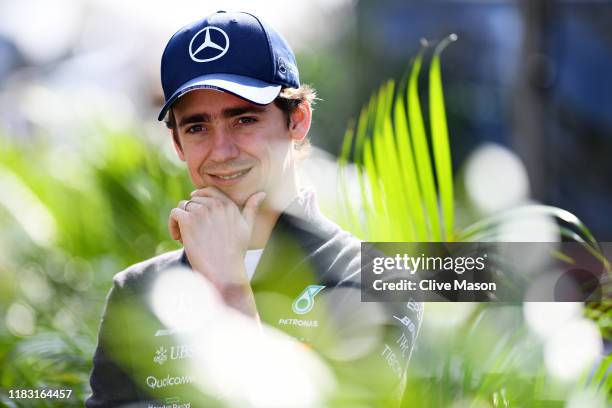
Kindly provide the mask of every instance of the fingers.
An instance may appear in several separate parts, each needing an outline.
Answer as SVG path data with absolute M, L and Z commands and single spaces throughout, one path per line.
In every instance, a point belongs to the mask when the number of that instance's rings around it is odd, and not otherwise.
M 179 241 L 182 243 L 182 239 L 179 226 L 179 222 L 187 215 L 187 212 L 179 208 L 173 208 L 171 211 L 169 216 L 168 227 L 172 239 Z
M 188 211 L 188 207 L 190 203 L 191 200 L 182 200 L 178 202 L 177 208 L 181 209 L 185 211 Z
M 257 192 L 250 197 L 246 202 L 242 211 L 243 216 L 247 222 L 250 228 L 252 228 L 258 211 L 266 196 L 266 192 Z
M 227 202 L 216 198 L 206 197 L 201 197 L 197 196 L 189 200 L 181 200 L 176 207 L 187 212 L 192 212 L 196 210 L 198 205 L 203 205 L 209 207 L 214 207 L 222 204 L 226 204 Z
M 191 212 L 195 211 L 196 207 L 200 205 L 210 208 L 221 207 L 231 204 L 235 204 L 224 195 L 221 199 L 215 191 L 220 191 L 213 188 L 211 189 L 207 188 L 194 191 L 190 200 L 181 200 L 179 203 L 179 208 L 186 210 L 187 212 Z M 251 195 L 245 204 L 241 213 L 250 226 L 252 226 L 258 210 L 266 196 L 265 192 L 258 192 Z M 212 194 L 210 195 L 202 195 L 204 194 Z
M 220 199 L 226 201 L 231 201 L 231 199 L 223 192 L 216 187 L 212 186 L 207 187 L 196 190 L 191 193 L 191 197 L 208 197 Z
M 230 203 L 229 202 L 216 198 L 196 196 L 186 201 L 184 200 L 180 202 L 179 205 L 184 201 L 185 205 L 184 207 L 187 212 L 195 212 L 199 206 L 204 206 L 209 208 L 222 207 Z

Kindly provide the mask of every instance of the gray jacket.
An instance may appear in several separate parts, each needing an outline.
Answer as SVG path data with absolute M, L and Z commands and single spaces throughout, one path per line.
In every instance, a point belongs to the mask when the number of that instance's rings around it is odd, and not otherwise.
M 343 403 L 351 399 L 355 389 L 369 390 L 354 398 L 378 405 L 401 397 L 408 363 L 422 318 L 422 304 L 415 302 L 396 304 L 361 303 L 360 298 L 360 262 L 367 262 L 370 256 L 361 252 L 361 242 L 321 214 L 312 195 L 306 194 L 297 198 L 278 219 L 252 279 L 251 284 L 262 322 L 281 330 L 318 351 L 334 370 L 340 385 L 350 391 L 342 393 Z M 100 327 L 98 345 L 93 358 L 93 368 L 90 379 L 92 394 L 85 403 L 88 408 L 127 406 L 164 407 L 218 406 L 217 396 L 205 396 L 192 383 L 192 378 L 181 373 L 180 360 L 188 359 L 190 354 L 156 318 L 148 304 L 147 297 L 152 282 L 173 267 L 190 265 L 183 249 L 158 256 L 130 267 L 115 276 Z M 342 355 L 354 355 L 349 363 L 345 358 L 337 360 L 329 352 L 329 338 L 336 338 L 336 347 L 351 348 Z M 360 354 L 359 344 L 375 343 Z

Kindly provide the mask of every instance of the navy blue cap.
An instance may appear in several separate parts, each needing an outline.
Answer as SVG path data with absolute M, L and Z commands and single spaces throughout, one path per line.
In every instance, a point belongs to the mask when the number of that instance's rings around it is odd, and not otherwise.
M 293 51 L 283 37 L 274 29 L 252 14 L 241 12 L 232 13 L 220 11 L 184 27 L 174 34 L 169 41 L 162 56 L 161 67 L 161 78 L 165 99 L 165 103 L 160 112 L 158 120 L 163 120 L 171 105 L 184 94 L 194 89 L 214 89 L 231 93 L 256 104 L 263 105 L 270 103 L 278 96 L 282 87 L 296 88 L 300 86 L 298 69 Z

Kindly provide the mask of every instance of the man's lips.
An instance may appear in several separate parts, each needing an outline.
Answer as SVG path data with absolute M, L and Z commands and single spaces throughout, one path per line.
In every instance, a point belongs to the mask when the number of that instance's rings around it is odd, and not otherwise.
M 207 173 L 207 175 L 216 180 L 223 181 L 229 181 L 238 179 L 242 177 L 248 173 L 252 168 L 248 168 L 237 171 L 229 172 L 223 172 Z

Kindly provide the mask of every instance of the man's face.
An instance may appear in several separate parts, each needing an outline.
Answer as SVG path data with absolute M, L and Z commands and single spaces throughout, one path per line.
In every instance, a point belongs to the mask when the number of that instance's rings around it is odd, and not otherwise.
M 292 139 L 296 140 L 305 136 L 295 132 L 294 126 L 288 127 L 284 114 L 274 103 L 263 106 L 256 105 L 228 93 L 211 90 L 194 90 L 181 97 L 173 107 L 179 143 L 175 145 L 179 157 L 186 162 L 191 180 L 197 188 L 215 186 L 231 198 L 237 205 L 242 206 L 251 195 L 259 191 L 264 191 L 269 194 L 282 187 L 284 179 L 293 177 Z

